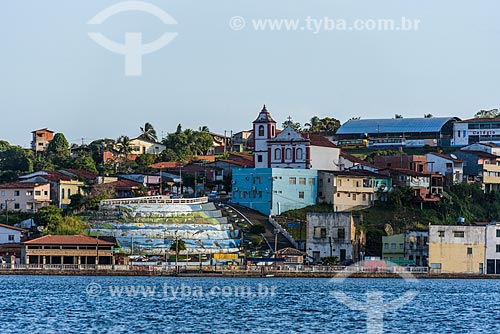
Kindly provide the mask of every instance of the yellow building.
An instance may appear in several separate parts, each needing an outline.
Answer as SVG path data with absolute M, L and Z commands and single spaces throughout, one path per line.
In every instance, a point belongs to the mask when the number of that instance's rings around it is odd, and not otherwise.
M 367 208 L 373 205 L 375 192 L 374 185 L 374 181 L 376 177 L 380 177 L 380 175 L 368 171 L 352 170 L 353 171 L 330 172 L 319 171 L 319 197 L 324 198 L 324 202 L 333 205 L 336 212 L 343 212 Z
M 431 270 L 443 273 L 484 273 L 485 251 L 486 247 L 485 226 L 457 226 L 429 225 L 429 263 Z
M 59 197 L 56 203 L 59 203 L 59 207 L 64 208 L 71 203 L 70 196 L 72 195 L 81 193 L 81 190 L 84 185 L 84 183 L 80 181 L 76 180 L 59 180 L 55 185 L 57 188 L 57 192 Z

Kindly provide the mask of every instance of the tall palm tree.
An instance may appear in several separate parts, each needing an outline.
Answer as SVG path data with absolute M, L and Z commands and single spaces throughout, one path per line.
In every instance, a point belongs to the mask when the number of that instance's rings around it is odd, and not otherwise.
M 145 140 L 156 142 L 157 140 L 157 135 L 156 131 L 151 123 L 147 122 L 146 122 L 144 126 L 145 127 L 140 127 L 141 133 L 141 134 L 139 137 Z
M 132 152 L 131 142 L 129 137 L 127 136 L 121 136 L 117 139 L 116 144 L 117 150 L 119 155 L 126 158 L 128 154 Z

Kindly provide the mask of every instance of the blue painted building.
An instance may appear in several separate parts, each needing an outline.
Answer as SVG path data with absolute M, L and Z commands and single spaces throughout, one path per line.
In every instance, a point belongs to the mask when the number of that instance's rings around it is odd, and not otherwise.
M 232 202 L 258 211 L 267 215 L 278 215 L 288 210 L 297 209 L 316 204 L 318 177 L 318 171 L 311 169 L 267 168 L 247 168 L 243 169 L 234 169 L 232 173 Z

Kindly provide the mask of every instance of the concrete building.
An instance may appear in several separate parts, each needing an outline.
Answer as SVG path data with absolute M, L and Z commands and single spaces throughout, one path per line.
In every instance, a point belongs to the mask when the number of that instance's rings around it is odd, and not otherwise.
M 55 171 L 47 170 L 43 170 L 18 177 L 21 183 L 43 183 L 50 182 L 50 199 L 52 203 L 60 208 L 66 208 L 71 202 L 71 195 L 82 193 L 84 184 L 85 183 L 77 179 L 62 173 Z
M 364 232 L 357 228 L 361 221 L 361 217 L 352 215 L 351 213 L 333 213 L 307 212 L 307 225 L 306 248 L 308 256 L 316 263 L 320 262 L 323 257 L 337 256 L 340 261 L 351 261 L 356 262 L 363 259 L 365 243 L 365 237 Z
M 438 173 L 444 176 L 447 184 L 459 183 L 463 181 L 463 161 L 456 158 L 439 153 L 435 152 L 430 153 L 426 154 L 428 167 L 429 171 Z
M 158 155 L 166 149 L 166 146 L 157 142 L 146 140 L 140 137 L 136 137 L 138 138 L 131 139 L 130 142 L 131 151 L 131 155 L 137 155 L 147 154 Z M 135 160 L 134 158 L 130 160 Z
M 247 150 L 251 147 L 253 146 L 253 139 L 252 141 L 253 134 L 253 130 L 249 130 L 247 131 L 241 131 L 234 134 L 233 133 L 232 140 L 232 151 L 235 152 L 242 152 Z
M 2 224 L 0 224 L 0 244 L 13 243 L 19 243 L 24 235 L 27 231 L 27 230 L 20 228 L 8 225 Z
M 372 206 L 375 200 L 385 198 L 382 194 L 387 192 L 390 188 L 392 183 L 390 178 L 383 175 L 365 170 L 359 170 L 353 169 L 349 170 L 336 172 L 319 171 L 318 176 L 318 195 L 326 204 L 332 204 L 336 212 L 349 211 L 363 209 Z
M 464 146 L 480 142 L 487 142 L 500 143 L 500 118 L 475 118 L 467 120 L 458 121 L 453 124 L 453 135 L 452 146 Z
M 437 225 L 429 225 L 429 263 L 431 270 L 435 270 L 444 273 L 485 273 L 486 230 L 484 226 L 459 226 Z
M 500 157 L 486 152 L 480 151 L 457 150 L 452 153 L 464 162 L 464 178 L 469 182 L 473 182 L 478 181 L 482 182 L 483 189 L 487 193 L 500 190 Z
M 479 143 L 474 143 L 461 148 L 460 150 L 469 151 L 479 151 L 491 154 L 496 156 L 500 156 L 500 146 L 494 143 L 488 142 L 477 142 Z
M 374 161 L 374 165 L 380 168 L 385 168 L 402 169 L 409 170 L 422 173 L 428 172 L 427 161 L 427 157 L 423 155 L 400 155 L 398 156 L 375 156 Z
M 428 231 L 408 231 L 406 232 L 382 237 L 382 259 L 393 262 L 399 265 L 406 265 L 427 266 L 428 256 Z
M 382 259 L 384 260 L 393 262 L 398 264 L 403 263 L 406 257 L 405 250 L 405 236 L 404 232 L 399 234 L 396 234 L 382 237 Z
M 500 274 L 500 223 L 492 222 L 485 227 L 486 231 L 486 274 Z
M 24 242 L 23 257 L 25 264 L 45 265 L 64 264 L 68 265 L 107 264 L 112 264 L 114 243 L 82 235 L 47 235 L 42 237 Z
M 244 169 L 234 169 L 232 175 L 232 202 L 258 211 L 267 215 L 278 215 L 286 211 L 305 207 L 316 204 L 318 171 L 310 169 L 265 168 L 246 168 Z
M 32 131 L 32 135 L 31 148 L 34 152 L 44 152 L 46 149 L 48 145 L 52 140 L 54 135 L 54 131 L 52 131 L 46 128 L 42 129 L 38 130 Z
M 37 212 L 39 208 L 49 205 L 51 201 L 50 196 L 51 195 L 50 184 L 46 182 L 37 183 L 33 182 L 13 182 L 15 183 L 0 184 L 0 209 L 12 211 L 30 212 L 34 213 Z

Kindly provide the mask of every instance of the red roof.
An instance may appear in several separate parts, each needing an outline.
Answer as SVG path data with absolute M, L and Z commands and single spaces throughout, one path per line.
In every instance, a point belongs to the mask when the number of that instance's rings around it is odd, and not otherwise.
M 149 166 L 150 168 L 157 169 L 163 169 L 178 168 L 183 166 L 183 164 L 179 162 L 159 162 Z
M 472 118 L 474 119 L 469 119 L 461 121 L 458 121 L 458 123 L 467 123 L 484 122 L 500 122 L 500 118 Z
M 28 230 L 17 227 L 3 224 L 0 224 L 0 227 L 2 227 L 10 229 L 19 231 L 24 232 L 25 232 Z
M 318 146 L 325 147 L 338 148 L 338 147 L 325 137 L 320 135 L 313 134 L 309 134 L 309 137 L 311 146 Z
M 65 171 L 66 171 L 72 174 L 83 178 L 89 180 L 94 180 L 97 176 L 98 175 L 94 173 L 83 169 L 74 169 L 66 168 L 62 170 Z
M 24 242 L 23 244 L 34 245 L 96 245 L 97 243 L 100 245 L 114 245 L 114 243 L 102 240 L 87 236 L 81 235 L 47 235 L 41 237 Z
M 359 164 L 377 169 L 380 168 L 380 167 L 373 164 L 367 162 L 361 159 L 343 151 L 340 154 L 342 157 L 354 163 Z
M 244 167 L 250 167 L 250 168 L 254 167 L 254 163 L 253 161 L 243 160 L 235 160 L 227 159 L 225 160 L 217 160 L 219 161 Z
M 14 182 L 10 183 L 0 184 L 0 188 L 3 189 L 32 189 L 36 187 L 48 184 L 48 182 L 42 182 L 38 183 L 32 182 Z
M 230 152 L 229 155 L 231 159 L 230 160 L 244 159 L 245 160 L 252 161 L 253 163 L 254 159 L 253 154 L 244 153 L 234 152 Z
M 54 133 L 54 131 L 48 129 L 48 128 L 45 128 L 41 129 L 32 131 L 32 133 L 41 132 L 45 132 Z

